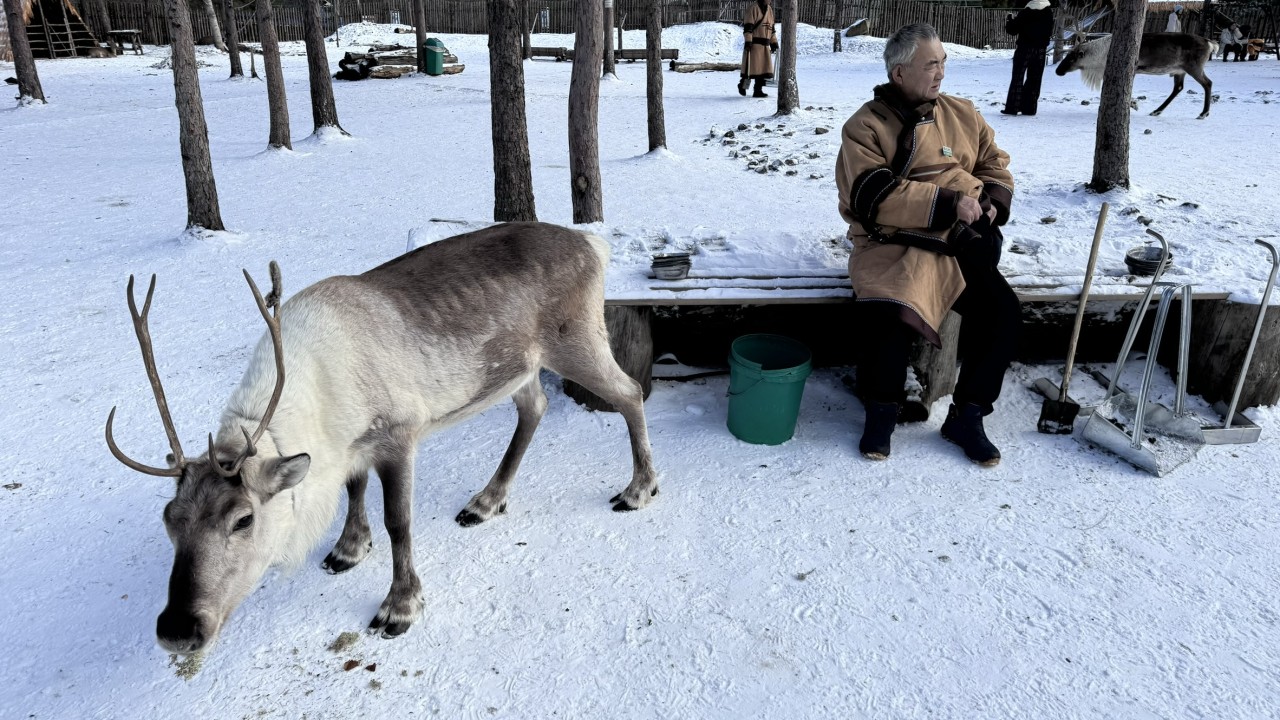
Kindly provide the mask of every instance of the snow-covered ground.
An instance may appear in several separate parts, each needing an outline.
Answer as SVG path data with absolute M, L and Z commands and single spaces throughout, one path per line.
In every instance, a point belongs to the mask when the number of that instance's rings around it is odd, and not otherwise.
M 524 462 L 508 514 L 466 530 L 451 519 L 496 467 L 516 420 L 509 402 L 423 443 L 416 470 L 416 564 L 427 600 L 423 621 L 394 642 L 366 636 L 340 652 L 328 649 L 343 631 L 361 631 L 385 594 L 392 574 L 378 491 L 369 492 L 376 550 L 360 567 L 336 577 L 319 570 L 337 526 L 296 571 L 272 572 L 233 616 L 199 671 L 186 680 L 154 641 L 155 617 L 164 604 L 172 554 L 159 517 L 172 486 L 119 466 L 101 440 L 106 411 L 119 404 L 115 436 L 128 453 L 157 464 L 166 448 L 122 297 L 128 274 L 160 276 L 150 319 L 158 361 L 182 439 L 193 451 L 213 426 L 262 329 L 239 268 L 263 275 L 269 258 L 282 262 L 287 295 L 325 276 L 363 271 L 442 231 L 440 220 L 487 221 L 493 210 L 486 37 L 442 36 L 468 69 L 460 75 L 335 84 L 339 117 L 352 137 L 311 138 L 305 59 L 298 43 L 284 48 L 295 151 L 268 153 L 265 84 L 226 80 L 225 56 L 203 53 L 201 77 L 225 233 L 182 235 L 186 214 L 170 76 L 162 47 L 141 56 L 39 63 L 49 106 L 0 109 L 0 260 L 9 301 L 0 310 L 0 382 L 6 403 L 0 431 L 3 621 L 1 718 L 301 717 L 958 718 L 1276 718 L 1280 680 L 1280 574 L 1274 561 L 1280 534 L 1280 415 L 1274 407 L 1249 411 L 1264 433 L 1256 445 L 1206 447 L 1193 462 L 1159 480 L 1074 439 L 1035 433 L 1041 401 L 1027 386 L 1058 368 L 1015 365 L 988 431 L 1005 455 L 997 469 L 979 469 L 937 435 L 945 399 L 928 422 L 899 429 L 891 461 L 870 464 L 855 452 L 863 411 L 842 382 L 848 368 L 818 369 L 807 383 L 796 438 L 777 448 L 742 444 L 725 430 L 727 378 L 656 383 L 646 411 L 663 493 L 643 512 L 614 515 L 605 501 L 629 479 L 627 436 L 619 417 L 581 410 L 546 376 L 551 405 Z M 1048 75 L 1037 118 L 999 116 L 1012 54 L 951 46 L 945 90 L 975 100 L 1012 156 L 1017 189 L 1005 273 L 1079 286 L 1100 202 L 1113 203 L 1097 282 L 1128 286 L 1121 258 L 1149 222 L 1174 245 L 1173 276 L 1244 297 L 1258 296 L 1270 264 L 1251 239 L 1273 234 L 1280 65 L 1273 60 L 1208 66 L 1219 100 L 1203 121 L 1195 83 L 1157 119 L 1146 116 L 1171 87 L 1168 78 L 1138 76 L 1131 156 L 1134 190 L 1099 197 L 1080 190 L 1091 169 L 1097 96 L 1077 78 Z M 713 248 L 727 265 L 843 268 L 845 251 L 832 170 L 840 125 L 883 79 L 879 39 L 848 39 L 844 54 L 831 54 L 829 31 L 801 28 L 799 80 L 803 113 L 774 119 L 774 101 L 738 97 L 733 73 L 664 73 L 669 152 L 646 155 L 644 63 L 619 63 L 618 76 L 601 82 L 600 132 L 606 233 L 616 244 L 611 284 L 625 290 L 658 247 Z M 569 63 L 525 63 L 535 196 L 541 220 L 570 222 L 566 118 Z M 668 29 L 663 42 L 687 59 L 736 60 L 741 42 L 731 26 L 708 24 Z M 412 38 L 382 26 L 344 27 L 330 65 L 353 44 Z M 759 174 L 743 144 L 789 164 Z M 1087 399 L 1102 391 L 1082 374 L 1072 390 Z M 535 44 L 572 46 L 571 36 L 542 36 Z M 627 33 L 625 47 L 642 47 L 642 33 Z

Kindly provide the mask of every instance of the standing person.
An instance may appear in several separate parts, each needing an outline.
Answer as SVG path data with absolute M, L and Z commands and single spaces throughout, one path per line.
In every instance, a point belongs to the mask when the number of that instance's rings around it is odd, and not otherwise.
M 917 335 L 940 347 L 939 328 L 949 309 L 962 315 L 959 339 L 960 375 L 941 435 L 960 446 L 970 460 L 988 467 L 999 462 L 1000 452 L 985 435 L 982 418 L 992 412 L 1007 368 L 1015 354 L 1021 323 L 1019 299 L 996 268 L 1003 239 L 998 227 L 1007 221 L 1014 188 L 1007 154 L 996 145 L 993 131 L 970 101 L 939 93 L 947 56 L 934 28 L 919 22 L 899 29 L 887 41 L 883 55 L 890 82 L 875 87 L 874 97 L 844 123 L 836 170 L 840 214 L 848 223 L 853 248 L 848 267 L 860 314 L 858 333 L 866 351 L 858 370 L 858 384 L 865 399 L 866 419 L 859 447 L 864 456 L 878 461 L 887 458 L 903 392 L 910 347 Z
M 1182 32 L 1182 28 L 1180 20 L 1180 15 L 1183 10 L 1182 5 L 1175 5 L 1173 9 L 1169 14 L 1166 27 L 1165 32 L 1176 33 Z
M 1013 72 L 1002 114 L 1032 116 L 1036 114 L 1042 78 L 1046 61 L 1046 49 L 1052 38 L 1054 20 L 1049 0 L 1030 0 L 1016 16 L 1009 13 L 1005 31 L 1018 37 L 1013 60 Z
M 775 28 L 775 19 L 770 0 L 756 0 L 747 6 L 743 19 L 744 37 L 744 49 L 741 70 L 741 77 L 738 87 L 739 94 L 745 96 L 747 87 L 751 79 L 755 82 L 753 96 L 758 98 L 769 97 L 763 90 L 766 80 L 771 79 L 774 73 L 772 54 L 778 47 Z

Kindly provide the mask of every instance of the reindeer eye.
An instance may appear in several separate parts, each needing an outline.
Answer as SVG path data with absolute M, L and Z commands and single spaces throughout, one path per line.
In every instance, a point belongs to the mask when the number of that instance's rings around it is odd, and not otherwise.
M 253 515 L 249 514 L 239 519 L 234 528 L 235 531 L 243 530 L 250 527 L 253 523 Z

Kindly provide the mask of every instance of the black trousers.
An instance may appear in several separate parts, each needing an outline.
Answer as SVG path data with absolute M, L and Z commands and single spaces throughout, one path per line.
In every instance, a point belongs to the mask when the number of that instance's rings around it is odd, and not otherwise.
M 968 284 L 952 308 L 962 317 L 958 351 L 961 367 L 953 398 L 956 404 L 973 403 L 982 408 L 984 414 L 990 414 L 1001 391 L 1004 374 L 1016 355 L 1021 326 L 1021 306 L 1017 297 L 989 257 L 987 261 L 961 260 L 961 270 Z M 891 302 L 859 302 L 859 335 L 869 339 L 858 368 L 858 385 L 865 399 L 881 403 L 902 402 L 910 350 L 919 333 L 901 320 L 901 306 Z
M 1020 112 L 1025 115 L 1036 115 L 1046 57 L 1046 49 L 1017 47 L 1014 54 L 1012 76 L 1007 94 L 1004 112 L 1008 114 Z

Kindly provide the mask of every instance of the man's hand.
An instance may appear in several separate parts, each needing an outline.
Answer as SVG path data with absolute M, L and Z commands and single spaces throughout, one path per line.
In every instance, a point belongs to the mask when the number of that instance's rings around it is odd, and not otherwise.
M 978 201 L 968 196 L 962 196 L 959 201 L 957 207 L 957 216 L 960 221 L 969 224 L 976 222 L 984 213 Z

